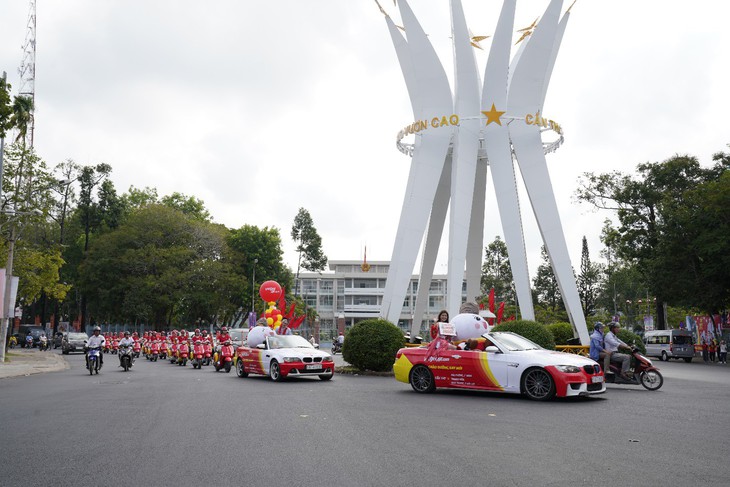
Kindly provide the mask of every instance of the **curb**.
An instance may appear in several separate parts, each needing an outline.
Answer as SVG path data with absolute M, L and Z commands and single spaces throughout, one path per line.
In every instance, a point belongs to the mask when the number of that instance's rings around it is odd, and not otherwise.
M 0 364 L 0 380 L 15 377 L 20 377 L 43 373 L 52 372 L 69 369 L 70 366 L 64 357 L 49 351 L 47 352 L 34 351 L 30 352 L 19 352 L 10 352 L 10 355 L 14 357 L 10 362 L 4 364 Z

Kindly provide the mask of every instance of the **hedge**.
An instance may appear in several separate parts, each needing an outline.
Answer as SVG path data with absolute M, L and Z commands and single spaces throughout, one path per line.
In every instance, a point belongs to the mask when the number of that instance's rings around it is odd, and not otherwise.
M 354 325 L 346 334 L 342 352 L 343 359 L 360 370 L 383 371 L 391 370 L 398 350 L 405 346 L 404 335 L 400 329 L 388 321 L 380 319 L 372 319 L 362 321 Z

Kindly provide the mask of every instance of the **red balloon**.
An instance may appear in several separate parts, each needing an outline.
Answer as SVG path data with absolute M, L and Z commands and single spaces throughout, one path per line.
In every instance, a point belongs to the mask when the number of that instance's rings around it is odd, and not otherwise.
M 270 280 L 263 283 L 260 288 L 259 292 L 262 299 L 267 302 L 277 301 L 281 297 L 282 293 L 282 289 L 280 285 L 276 281 Z

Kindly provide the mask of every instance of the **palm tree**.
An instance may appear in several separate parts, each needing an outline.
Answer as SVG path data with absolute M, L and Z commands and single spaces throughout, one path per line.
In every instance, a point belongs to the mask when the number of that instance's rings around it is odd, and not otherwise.
M 12 108 L 11 124 L 18 130 L 18 134 L 15 140 L 17 142 L 23 139 L 23 149 L 25 149 L 25 141 L 29 127 L 31 127 L 33 119 L 34 104 L 33 99 L 29 96 L 19 95 L 14 98 L 14 102 Z

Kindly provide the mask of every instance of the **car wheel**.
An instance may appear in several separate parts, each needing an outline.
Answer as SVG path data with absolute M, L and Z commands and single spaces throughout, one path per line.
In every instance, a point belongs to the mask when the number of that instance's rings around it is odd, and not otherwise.
M 248 376 L 248 373 L 245 371 L 242 359 L 238 359 L 236 363 L 236 372 L 238 376 L 239 377 L 244 378 Z
M 662 387 L 663 383 L 663 377 L 660 372 L 654 370 L 649 371 L 645 371 L 641 373 L 639 378 L 642 386 L 651 391 L 655 391 Z
M 331 380 L 333 378 L 334 374 L 335 373 L 331 373 L 329 374 L 323 374 L 319 375 L 320 380 L 325 381 Z
M 665 361 L 665 362 L 669 360 L 666 351 L 662 351 L 661 358 L 661 360 Z
M 274 381 L 281 381 L 282 377 L 280 367 L 277 361 L 273 360 L 270 365 L 270 369 L 269 374 L 270 378 Z
M 691 363 L 692 361 L 692 357 L 685 357 L 684 360 L 687 363 Z
M 533 368 L 527 370 L 523 376 L 522 381 L 522 391 L 529 399 L 541 401 L 553 398 L 556 392 L 555 384 L 550 374 L 545 370 L 541 368 Z
M 416 365 L 411 371 L 409 381 L 414 391 L 421 393 L 429 393 L 435 391 L 435 380 L 433 375 L 429 368 L 423 365 Z

